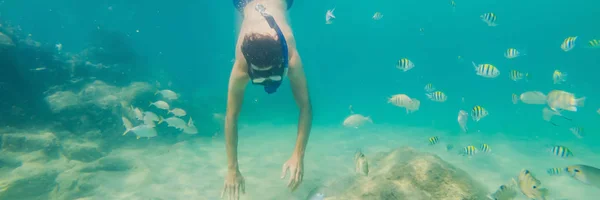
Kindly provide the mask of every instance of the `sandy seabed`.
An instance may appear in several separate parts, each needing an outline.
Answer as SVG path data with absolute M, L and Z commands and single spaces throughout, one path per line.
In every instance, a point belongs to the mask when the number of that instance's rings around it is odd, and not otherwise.
M 564 199 L 591 200 L 600 195 L 600 189 L 585 185 L 564 174 L 560 176 L 549 176 L 545 170 L 552 167 L 562 167 L 574 164 L 586 164 L 600 167 L 600 156 L 583 149 L 572 148 L 577 157 L 563 159 L 555 157 L 545 150 L 545 141 L 510 140 L 503 134 L 497 133 L 493 134 L 479 133 L 464 134 L 450 133 L 430 129 L 379 125 L 373 125 L 367 128 L 351 129 L 340 127 L 313 127 L 305 159 L 305 172 L 303 185 L 293 194 L 286 187 L 287 180 L 280 179 L 281 167 L 291 154 L 295 143 L 296 125 L 262 125 L 241 126 L 239 133 L 239 161 L 240 169 L 246 181 L 246 193 L 240 198 L 253 200 L 278 199 L 302 200 L 306 199 L 310 190 L 329 180 L 353 175 L 353 155 L 358 147 L 368 156 L 376 152 L 387 151 L 404 146 L 410 146 L 418 150 L 436 154 L 446 161 L 467 172 L 492 192 L 499 186 L 508 182 L 524 168 L 530 169 L 551 193 L 551 199 Z M 191 139 L 171 145 L 159 144 L 160 136 L 149 140 L 145 147 L 123 148 L 110 152 L 113 156 L 125 157 L 140 166 L 125 172 L 107 172 L 97 181 L 102 182 L 100 187 L 94 189 L 93 196 L 84 199 L 120 199 L 135 200 L 139 199 L 166 200 L 191 199 L 208 200 L 219 199 L 226 171 L 226 155 L 223 137 Z M 471 157 L 458 155 L 457 150 L 467 145 L 478 145 L 488 143 L 493 151 L 488 154 L 481 153 Z M 429 145 L 427 139 L 431 136 L 439 136 L 440 142 L 435 145 Z M 450 151 L 445 150 L 448 143 L 456 146 Z M 516 199 L 528 199 L 520 194 Z

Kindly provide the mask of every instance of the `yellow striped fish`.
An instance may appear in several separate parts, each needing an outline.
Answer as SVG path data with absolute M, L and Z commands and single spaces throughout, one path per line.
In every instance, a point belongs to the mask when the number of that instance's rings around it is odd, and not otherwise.
M 557 145 L 555 146 L 553 146 L 550 150 L 553 155 L 563 158 L 572 157 L 573 155 L 572 151 L 568 148 L 563 146 Z
M 475 154 L 476 152 L 477 154 L 477 148 L 475 146 L 471 145 L 464 147 L 461 153 L 463 155 L 467 156 L 471 156 Z
M 431 84 L 433 83 L 428 83 L 424 88 L 426 92 L 430 93 L 434 91 L 435 91 L 435 87 Z
M 482 20 L 488 24 L 488 26 L 497 26 L 496 22 L 495 24 L 497 18 L 495 14 L 493 13 L 485 13 L 480 16 L 480 17 Z
M 596 39 L 592 39 L 594 40 L 590 40 L 588 43 L 589 47 L 592 48 L 600 48 L 600 40 Z
M 493 65 L 489 64 L 477 64 L 474 62 L 472 62 L 473 65 L 475 69 L 477 75 L 488 78 L 494 78 L 500 75 L 500 71 Z
M 517 49 L 513 48 L 510 48 L 505 52 L 504 56 L 509 59 L 512 59 L 520 56 L 521 54 Z
M 414 68 L 414 63 L 408 59 L 407 58 L 403 58 L 399 60 L 396 66 L 396 68 L 397 68 L 405 72 L 413 68 Z
M 582 139 L 583 137 L 584 131 L 582 127 L 573 127 L 569 129 L 577 138 Z
M 517 81 L 523 79 L 525 77 L 529 77 L 528 73 L 523 73 L 516 70 L 511 70 L 509 74 L 509 78 L 514 81 Z
M 491 149 L 488 144 L 482 144 L 480 147 L 481 151 L 485 153 L 487 153 L 491 152 Z
M 555 70 L 553 73 L 552 77 L 553 79 L 553 83 L 555 84 L 559 84 L 566 81 L 566 78 L 567 74 L 562 72 L 558 70 Z
M 443 92 L 439 91 L 434 91 L 436 92 L 426 94 L 429 99 L 435 102 L 445 102 L 447 99 L 447 97 Z
M 567 170 L 565 169 L 567 168 L 549 168 L 551 169 L 547 169 L 547 173 L 550 175 L 558 175 Z
M 489 115 L 488 111 L 482 107 L 478 105 L 474 106 L 471 112 L 472 119 L 477 122 L 488 115 Z
M 430 137 L 429 140 L 430 145 L 434 145 L 438 143 L 439 141 L 439 140 L 438 136 L 432 136 L 434 137 Z
M 561 49 L 566 52 L 570 51 L 571 50 L 575 47 L 575 43 L 578 36 L 571 36 L 566 38 L 561 45 Z
M 452 1 L 450 3 L 453 9 L 453 12 L 456 7 L 456 4 L 454 0 L 450 0 Z

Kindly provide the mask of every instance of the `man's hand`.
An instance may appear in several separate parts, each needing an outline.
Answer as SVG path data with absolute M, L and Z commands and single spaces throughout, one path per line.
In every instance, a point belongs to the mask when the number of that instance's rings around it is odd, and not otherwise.
M 228 200 L 238 200 L 241 192 L 242 194 L 245 193 L 245 181 L 239 170 L 228 170 L 227 177 L 226 175 L 224 187 L 221 194 L 221 198 L 225 197 L 226 195 Z
M 286 177 L 289 170 L 290 174 L 290 178 L 288 184 L 288 188 L 290 188 L 292 192 L 296 190 L 301 183 L 303 178 L 303 158 L 299 157 L 294 154 L 288 161 L 283 164 L 281 178 L 282 179 Z

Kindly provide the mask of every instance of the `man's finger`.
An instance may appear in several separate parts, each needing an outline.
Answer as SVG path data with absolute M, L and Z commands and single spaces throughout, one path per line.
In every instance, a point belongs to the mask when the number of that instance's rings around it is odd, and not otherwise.
M 239 200 L 239 185 L 235 185 L 234 188 L 234 198 L 235 200 Z
M 281 179 L 285 178 L 287 174 L 288 168 L 289 168 L 287 164 L 288 163 L 284 164 L 282 168 Z
M 290 176 L 287 186 L 290 187 L 291 187 L 291 186 L 294 181 L 293 175 L 290 175 Z
M 229 199 L 231 200 L 235 200 L 233 188 L 234 187 L 230 185 L 228 191 L 229 189 Z
M 222 190 L 221 194 L 220 198 L 221 196 L 221 200 L 222 199 L 224 195 L 227 188 L 227 184 L 224 184 L 223 190 Z

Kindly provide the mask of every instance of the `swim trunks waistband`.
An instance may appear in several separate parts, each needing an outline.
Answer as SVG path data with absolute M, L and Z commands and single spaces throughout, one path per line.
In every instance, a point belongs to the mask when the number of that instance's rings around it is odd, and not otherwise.
M 233 0 L 233 2 L 234 6 L 239 10 L 237 11 L 243 12 L 244 7 L 249 3 L 253 1 L 254 0 Z M 290 9 L 292 5 L 294 0 L 286 0 L 287 2 L 287 7 L 288 11 Z

